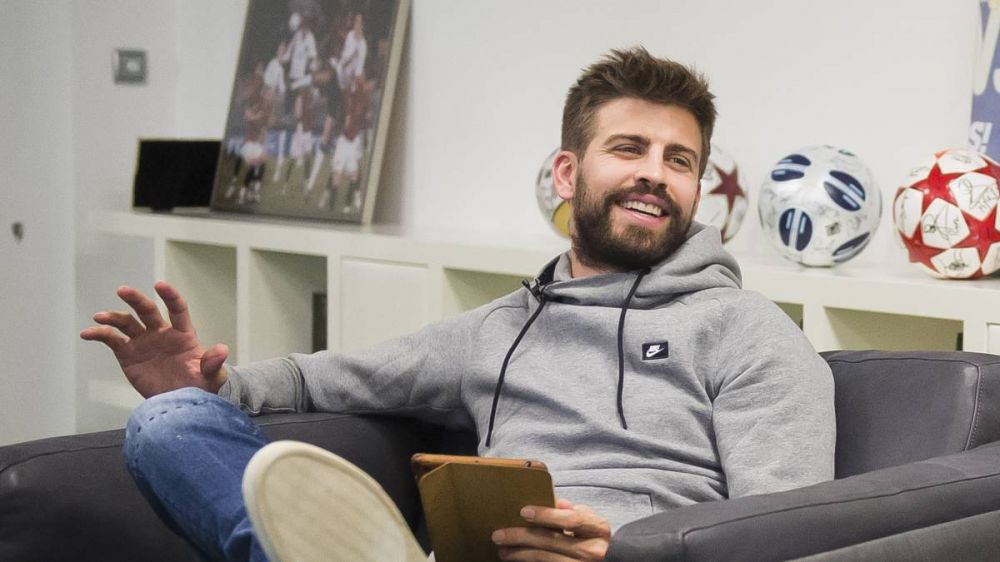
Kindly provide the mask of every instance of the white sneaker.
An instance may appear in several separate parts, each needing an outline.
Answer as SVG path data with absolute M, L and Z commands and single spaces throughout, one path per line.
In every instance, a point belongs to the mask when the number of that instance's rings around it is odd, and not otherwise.
M 259 542 L 271 562 L 385 561 L 426 562 L 427 556 L 417 542 L 397 507 L 375 480 L 348 461 L 319 447 L 295 441 L 278 441 L 265 446 L 251 458 L 243 477 L 242 488 L 248 514 Z

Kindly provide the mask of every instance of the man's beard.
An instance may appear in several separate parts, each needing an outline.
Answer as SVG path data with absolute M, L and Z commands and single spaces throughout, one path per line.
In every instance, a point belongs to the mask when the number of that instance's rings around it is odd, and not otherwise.
M 684 242 L 691 223 L 693 212 L 685 215 L 677 202 L 668 194 L 665 185 L 657 186 L 644 182 L 632 187 L 609 193 L 601 200 L 592 199 L 582 174 L 577 179 L 576 194 L 573 201 L 573 218 L 572 241 L 577 258 L 585 265 L 596 268 L 609 268 L 617 270 L 635 270 L 653 266 L 667 258 Z M 614 207 L 621 205 L 629 194 L 651 194 L 665 201 L 669 222 L 664 231 L 653 230 L 634 224 L 626 224 L 616 232 L 611 220 Z

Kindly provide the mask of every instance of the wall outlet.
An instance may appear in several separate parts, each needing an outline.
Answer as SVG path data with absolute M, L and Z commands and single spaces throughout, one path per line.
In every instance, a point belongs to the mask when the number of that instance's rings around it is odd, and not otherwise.
M 145 84 L 147 75 L 147 63 L 145 50 L 128 49 L 115 49 L 112 54 L 112 61 L 113 79 L 115 84 Z

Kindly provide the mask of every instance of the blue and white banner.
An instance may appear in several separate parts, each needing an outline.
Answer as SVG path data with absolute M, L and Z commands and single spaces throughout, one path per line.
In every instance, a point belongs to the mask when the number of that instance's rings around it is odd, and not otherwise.
M 970 147 L 996 160 L 1000 160 L 1000 84 L 1000 10 L 1000 0 L 979 0 L 979 8 L 980 22 L 973 82 L 973 99 L 971 121 L 968 135 Z

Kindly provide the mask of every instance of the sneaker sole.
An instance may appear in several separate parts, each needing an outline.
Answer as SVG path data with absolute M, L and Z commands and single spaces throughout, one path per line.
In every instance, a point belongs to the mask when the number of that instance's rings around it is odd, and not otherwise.
M 318 447 L 295 441 L 277 441 L 266 446 L 252 457 L 244 474 L 242 488 L 248 514 L 260 544 L 271 562 L 384 561 L 426 562 L 427 556 L 416 541 L 397 507 L 374 479 L 343 458 Z

